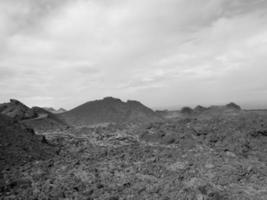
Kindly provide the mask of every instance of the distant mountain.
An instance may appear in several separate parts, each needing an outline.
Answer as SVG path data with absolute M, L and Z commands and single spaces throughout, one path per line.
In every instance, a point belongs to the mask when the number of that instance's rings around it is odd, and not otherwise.
M 216 106 L 218 105 L 211 106 L 203 110 L 204 114 L 206 112 L 210 113 L 211 112 L 219 113 L 226 112 L 238 112 L 242 110 L 242 108 L 238 105 L 234 103 L 230 103 L 222 106 Z
M 124 102 L 119 99 L 111 97 L 107 97 L 101 100 L 91 101 L 77 107 L 71 110 L 61 114 L 61 115 L 66 122 L 72 125 L 81 126 L 97 124 L 106 123 L 113 123 L 136 122 L 149 122 L 161 119 L 158 114 L 149 108 L 137 101 L 130 101 Z
M 67 123 L 58 116 L 41 108 L 37 107 L 30 108 L 25 105 L 19 101 L 14 99 L 11 99 L 9 103 L 6 103 L 0 104 L 0 113 L 13 119 L 21 122 L 22 123 L 27 125 L 35 130 L 35 131 L 40 132 L 48 131 L 53 130 L 64 129 L 68 127 Z
M 60 108 L 57 110 L 51 107 L 44 107 L 42 108 L 52 113 L 57 114 L 62 113 L 68 111 L 63 108 Z
M 192 116 L 203 115 L 211 116 L 215 116 L 223 114 L 235 114 L 243 110 L 242 109 L 239 105 L 238 105 L 234 103 L 228 103 L 230 104 L 222 105 L 214 105 L 209 107 L 205 107 L 200 105 L 197 106 L 193 109 L 189 107 L 184 107 L 180 110 L 172 111 L 165 110 L 161 111 L 157 111 L 157 112 L 162 118 L 169 119 L 180 118 Z
M 194 108 L 194 112 L 198 113 L 206 111 L 208 108 L 207 108 L 203 106 L 199 105 Z
M 225 107 L 229 109 L 237 110 L 241 110 L 241 107 L 238 105 L 232 102 L 228 104 L 225 106 Z
M 32 129 L 27 128 L 22 124 L 15 120 L 5 115 L 1 114 L 0 115 L 0 172 L 5 167 L 9 167 L 11 166 L 23 164 L 32 160 L 45 159 L 50 157 L 54 155 L 56 150 L 55 148 L 48 144 L 44 136 L 36 135 Z
M 63 108 L 59 108 L 56 112 L 58 113 L 62 113 L 67 111 L 67 110 Z

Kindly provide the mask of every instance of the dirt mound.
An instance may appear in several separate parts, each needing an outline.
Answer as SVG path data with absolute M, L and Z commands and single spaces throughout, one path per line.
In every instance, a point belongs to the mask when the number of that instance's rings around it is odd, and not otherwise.
M 12 118 L 17 120 L 21 120 L 33 118 L 37 117 L 37 114 L 35 113 L 28 107 L 19 101 L 14 99 L 11 99 L 9 103 L 4 103 L 0 105 L 0 113 L 1 113 Z
M 114 123 L 135 122 L 149 122 L 161 119 L 154 111 L 145 106 L 139 102 L 135 101 L 131 101 L 123 102 L 119 99 L 114 98 L 110 97 L 106 97 L 105 99 L 88 102 L 84 104 L 62 114 L 61 115 L 69 124 L 79 126 L 96 124 L 107 123 Z

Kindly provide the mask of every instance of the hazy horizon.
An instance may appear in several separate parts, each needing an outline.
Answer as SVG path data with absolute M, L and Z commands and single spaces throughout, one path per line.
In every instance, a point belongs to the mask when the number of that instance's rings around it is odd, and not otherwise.
M 208 105 L 218 105 L 234 102 L 247 109 L 256 109 L 267 108 L 267 61 L 266 57 L 267 47 L 267 0 L 205 0 L 201 1 L 185 0 L 148 0 L 144 1 L 114 0 L 0 0 L 0 102 L 6 102 L 11 98 L 15 98 L 30 106 L 38 106 L 70 109 L 83 103 L 108 96 L 112 96 L 124 100 L 130 99 L 137 100 L 154 109 L 167 109 L 185 106 Z

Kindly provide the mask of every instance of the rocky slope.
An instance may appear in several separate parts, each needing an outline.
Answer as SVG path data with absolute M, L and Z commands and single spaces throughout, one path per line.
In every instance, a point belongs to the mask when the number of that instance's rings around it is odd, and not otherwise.
M 30 108 L 25 105 L 19 101 L 17 100 L 11 99 L 9 103 L 6 103 L 0 104 L 0 113 L 13 119 L 19 121 L 24 124 L 38 132 L 44 132 L 49 130 L 51 131 L 60 129 L 64 129 L 68 128 L 68 124 L 62 119 L 58 116 L 50 112 L 49 112 L 42 108 L 36 107 Z
M 35 160 L 40 160 L 50 158 L 54 156 L 57 148 L 50 145 L 48 143 L 44 136 L 36 135 L 32 129 L 27 128 L 22 124 L 7 116 L 0 114 L 0 186 L 2 190 L 4 189 L 3 182 L 3 177 L 5 173 L 4 170 L 9 170 L 11 169 Z
M 119 99 L 108 97 L 101 100 L 92 101 L 84 104 L 62 114 L 62 118 L 66 120 L 68 124 L 79 126 L 107 123 L 112 123 L 135 122 L 149 122 L 157 120 L 160 120 L 160 117 L 152 110 L 145 106 L 139 102 L 135 101 L 130 101 L 124 102 Z
M 34 110 L 32 110 L 28 107 L 19 101 L 14 99 L 11 99 L 9 103 L 6 103 L 0 104 L 0 113 L 1 113 L 12 118 L 17 120 L 21 120 L 33 118 L 37 117 L 37 114 L 32 111 Z

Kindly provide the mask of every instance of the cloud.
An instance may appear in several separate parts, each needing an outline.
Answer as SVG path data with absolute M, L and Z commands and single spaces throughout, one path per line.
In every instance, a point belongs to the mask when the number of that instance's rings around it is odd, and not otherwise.
M 185 0 L 151 0 L 141 1 L 119 0 L 56 0 L 14 0 L 12 1 L 0 1 L 0 77 L 1 101 L 12 97 L 23 99 L 30 105 L 49 104 L 58 107 L 63 106 L 69 108 L 83 102 L 108 95 L 116 96 L 124 99 L 131 98 L 138 99 L 151 106 L 161 106 L 204 103 L 205 104 L 236 100 L 242 104 L 248 101 L 258 101 L 267 100 L 267 93 L 257 93 L 254 100 L 247 98 L 245 94 L 251 92 L 251 88 L 265 89 L 259 85 L 267 84 L 263 77 L 253 81 L 250 75 L 262 77 L 265 71 L 265 53 L 267 49 L 266 36 L 267 30 L 266 19 L 267 2 L 260 0 L 205 0 L 201 1 Z

